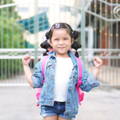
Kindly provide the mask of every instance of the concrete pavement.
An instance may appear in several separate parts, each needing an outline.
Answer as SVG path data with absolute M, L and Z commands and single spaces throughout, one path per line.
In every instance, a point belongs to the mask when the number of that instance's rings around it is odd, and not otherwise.
M 0 87 L 0 120 L 42 120 L 42 119 L 39 114 L 39 109 L 34 105 L 36 104 L 35 97 L 35 90 L 30 88 L 31 87 Z M 120 90 L 112 89 L 113 88 L 109 88 L 107 89 L 95 89 L 92 91 L 88 93 L 86 93 L 84 102 L 82 104 L 80 107 L 79 113 L 76 119 L 77 120 L 120 120 Z

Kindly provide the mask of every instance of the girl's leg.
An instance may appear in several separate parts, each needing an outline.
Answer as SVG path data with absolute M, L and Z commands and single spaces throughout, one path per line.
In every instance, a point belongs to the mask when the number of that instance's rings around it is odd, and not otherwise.
M 58 116 L 55 115 L 55 116 L 44 117 L 44 120 L 58 120 Z
M 65 119 L 61 117 L 58 117 L 58 120 L 71 120 L 69 119 Z

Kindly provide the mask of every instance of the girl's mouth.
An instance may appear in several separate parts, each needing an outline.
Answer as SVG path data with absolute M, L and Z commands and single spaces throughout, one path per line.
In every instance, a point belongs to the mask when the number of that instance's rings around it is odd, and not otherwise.
M 60 47 L 58 48 L 63 49 L 65 47 Z

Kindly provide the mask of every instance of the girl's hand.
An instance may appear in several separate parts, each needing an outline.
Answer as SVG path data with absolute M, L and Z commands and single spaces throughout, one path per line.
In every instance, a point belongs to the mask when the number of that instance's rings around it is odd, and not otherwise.
M 98 57 L 94 57 L 93 62 L 94 62 L 94 66 L 97 68 L 100 68 L 103 64 L 103 60 Z
M 92 71 L 93 73 L 96 78 L 99 74 L 99 68 L 103 65 L 103 61 L 98 57 L 94 57 L 93 61 L 94 65 L 95 66 L 91 67 L 90 71 L 91 69 L 91 73 Z
M 25 65 L 29 65 L 30 61 L 31 61 L 31 57 L 27 55 L 25 56 L 24 56 L 22 60 L 24 66 Z

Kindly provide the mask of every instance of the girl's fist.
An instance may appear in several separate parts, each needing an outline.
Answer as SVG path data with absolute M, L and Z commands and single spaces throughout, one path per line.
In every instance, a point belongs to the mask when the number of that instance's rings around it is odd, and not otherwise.
M 22 60 L 24 66 L 25 65 L 29 65 L 30 61 L 31 61 L 31 57 L 27 55 L 25 56 L 24 56 Z

